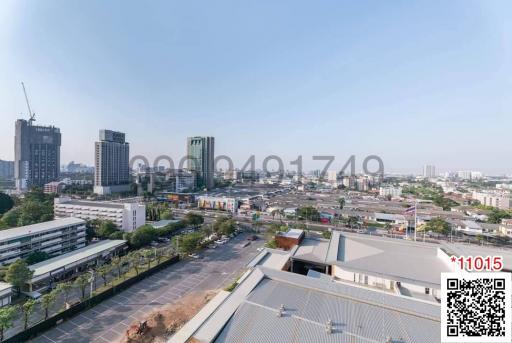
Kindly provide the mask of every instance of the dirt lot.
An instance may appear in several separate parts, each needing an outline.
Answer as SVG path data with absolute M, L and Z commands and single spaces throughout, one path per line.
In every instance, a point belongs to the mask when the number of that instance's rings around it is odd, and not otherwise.
M 183 297 L 179 302 L 166 306 L 161 309 L 150 314 L 147 319 L 147 328 L 142 333 L 138 333 L 141 325 L 137 322 L 133 323 L 129 328 L 119 343 L 163 343 L 167 341 L 168 337 L 178 330 L 198 312 L 209 301 L 217 294 L 217 291 L 200 292 L 192 293 Z

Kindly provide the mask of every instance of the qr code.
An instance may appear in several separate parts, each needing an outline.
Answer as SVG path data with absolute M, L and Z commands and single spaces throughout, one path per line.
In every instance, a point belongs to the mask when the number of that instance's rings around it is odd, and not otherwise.
M 511 274 L 506 272 L 480 273 L 471 273 L 462 272 L 458 273 L 442 273 L 441 316 L 441 342 L 462 342 L 467 343 L 476 342 L 483 343 L 512 342 L 512 324 L 511 319 L 512 303 Z

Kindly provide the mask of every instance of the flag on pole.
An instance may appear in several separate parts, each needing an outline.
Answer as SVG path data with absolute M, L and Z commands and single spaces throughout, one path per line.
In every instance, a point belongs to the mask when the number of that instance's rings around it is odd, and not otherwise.
M 416 212 L 416 206 L 412 206 L 408 208 L 407 208 L 404 213 L 405 214 L 415 214 Z

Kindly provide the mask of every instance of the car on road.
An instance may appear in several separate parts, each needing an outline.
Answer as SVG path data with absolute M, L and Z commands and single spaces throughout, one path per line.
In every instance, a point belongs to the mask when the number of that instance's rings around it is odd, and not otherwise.
M 195 254 L 189 254 L 188 256 L 195 259 L 199 259 L 201 257 L 199 255 Z

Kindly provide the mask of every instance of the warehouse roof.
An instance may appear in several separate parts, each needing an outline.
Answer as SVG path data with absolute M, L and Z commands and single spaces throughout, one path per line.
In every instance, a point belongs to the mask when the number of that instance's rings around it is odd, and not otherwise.
M 354 340 L 361 342 L 383 342 L 389 337 L 395 341 L 426 342 L 440 342 L 440 305 L 401 296 L 350 285 L 270 269 L 258 266 L 212 313 L 199 325 L 191 336 L 198 341 L 231 342 L 270 342 L 277 341 L 297 343 L 304 342 L 347 342 Z M 329 334 L 326 329 L 329 319 L 332 324 L 332 330 Z M 171 338 L 170 342 L 185 342 L 184 336 L 179 338 L 183 340 Z M 279 313 L 281 308 L 284 309 L 280 317 Z
M 75 225 L 85 224 L 85 221 L 81 219 L 72 217 L 60 219 L 24 226 L 10 229 L 2 230 L 0 232 L 0 241 L 4 241 L 8 240 L 32 235 L 70 226 Z

